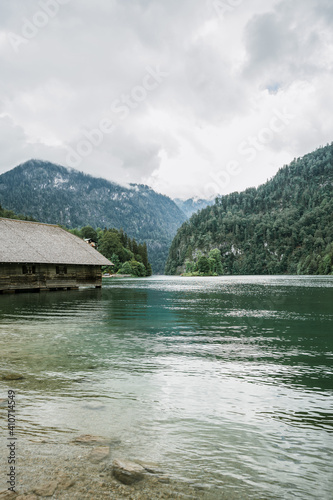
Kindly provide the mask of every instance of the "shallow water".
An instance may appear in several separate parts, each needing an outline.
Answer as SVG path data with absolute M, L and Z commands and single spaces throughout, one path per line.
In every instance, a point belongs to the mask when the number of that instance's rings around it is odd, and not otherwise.
M 236 498 L 331 499 L 333 488 L 332 463 L 333 454 L 332 377 L 333 337 L 333 277 L 236 277 L 202 278 L 154 277 L 149 279 L 105 280 L 104 289 L 8 296 L 0 296 L 0 373 L 18 372 L 26 376 L 23 381 L 1 382 L 3 398 L 10 387 L 17 391 L 19 418 L 18 434 L 40 436 L 49 435 L 56 439 L 84 433 L 100 434 L 115 441 L 119 455 L 158 463 L 172 477 L 226 492 Z M 1 415 L 1 428 L 5 433 L 5 417 Z

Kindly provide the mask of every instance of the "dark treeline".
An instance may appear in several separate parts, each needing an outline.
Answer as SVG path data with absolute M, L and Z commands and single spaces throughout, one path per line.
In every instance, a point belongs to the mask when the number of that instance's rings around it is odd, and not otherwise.
M 122 229 L 118 230 L 114 228 L 106 229 L 95 229 L 90 226 L 84 226 L 83 228 L 70 230 L 71 233 L 85 239 L 90 239 L 96 243 L 98 251 L 110 260 L 115 265 L 104 270 L 112 273 L 127 274 L 139 277 L 151 276 L 152 272 L 152 267 L 148 260 L 147 243 L 138 243 L 134 238 L 130 238 Z
M 331 144 L 301 158 L 295 159 L 291 164 L 280 169 L 274 178 L 258 188 L 252 188 L 217 198 L 214 205 L 203 210 L 192 216 L 190 220 L 182 225 L 172 243 L 166 267 L 166 274 L 174 274 L 182 272 L 195 263 L 202 254 L 208 256 L 210 250 L 216 248 L 221 251 L 223 270 L 225 274 L 333 274 L 333 145 Z
M 0 217 L 2 218 L 15 219 L 19 220 L 36 221 L 33 217 L 27 216 L 20 214 L 16 215 L 13 211 L 5 209 L 0 205 Z

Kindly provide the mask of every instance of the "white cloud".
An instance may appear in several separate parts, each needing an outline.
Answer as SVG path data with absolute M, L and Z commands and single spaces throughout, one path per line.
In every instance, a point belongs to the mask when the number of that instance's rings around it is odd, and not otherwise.
M 95 0 L 17 0 L 0 6 L 1 132 L 1 172 L 33 156 L 65 164 L 68 147 L 76 149 L 79 142 L 85 139 L 85 132 L 96 129 L 105 117 L 114 122 L 114 131 L 104 135 L 100 144 L 91 148 L 91 154 L 81 159 L 77 168 L 119 182 L 144 182 L 171 196 L 186 197 L 209 191 L 209 186 L 224 175 L 231 161 L 239 163 L 241 174 L 229 175 L 229 181 L 219 185 L 222 194 L 266 181 L 286 162 L 332 140 L 332 121 L 329 104 L 333 86 L 333 6 L 329 0 L 277 0 L 242 2 L 220 17 L 210 1 L 194 0 Z M 148 68 L 159 68 L 169 74 L 123 117 L 111 109 L 114 102 L 134 93 L 138 97 Z M 56 12 L 35 34 L 15 48 L 9 34 L 22 37 L 46 4 Z M 278 132 L 267 132 L 276 112 L 294 114 L 294 119 Z M 255 158 L 248 162 L 250 155 L 240 154 L 240 146 L 259 138 L 259 148 L 255 147 Z

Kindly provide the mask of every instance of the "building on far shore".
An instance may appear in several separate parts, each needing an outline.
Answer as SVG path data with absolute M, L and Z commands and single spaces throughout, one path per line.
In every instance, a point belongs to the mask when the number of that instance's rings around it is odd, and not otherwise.
M 0 293 L 6 293 L 24 291 L 36 291 L 66 289 L 76 289 L 83 285 L 89 285 L 98 288 L 102 287 L 102 273 L 101 266 L 109 266 L 113 264 L 85 241 L 55 225 L 11 219 L 0 218 Z
M 96 248 L 96 241 L 92 240 L 94 239 L 89 238 L 85 238 L 84 241 L 94 248 Z

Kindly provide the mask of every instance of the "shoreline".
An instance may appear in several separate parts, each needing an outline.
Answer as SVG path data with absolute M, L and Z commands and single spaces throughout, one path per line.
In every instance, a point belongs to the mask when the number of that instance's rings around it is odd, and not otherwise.
M 18 443 L 17 477 L 14 494 L 7 490 L 5 484 L 5 468 L 1 467 L 0 499 L 35 500 L 46 498 L 65 500 L 74 500 L 89 499 L 93 500 L 108 499 L 121 500 L 125 499 L 142 500 L 168 499 L 173 500 L 178 498 L 210 500 L 214 500 L 226 498 L 222 491 L 211 491 L 187 482 L 176 481 L 159 469 L 158 464 L 145 464 L 138 460 L 133 459 L 132 464 L 146 471 L 138 479 L 134 479 L 133 484 L 125 484 L 126 479 L 115 477 L 115 464 L 119 462 L 128 463 L 127 458 L 121 456 L 116 446 L 112 445 L 112 441 L 108 443 L 109 453 L 102 453 L 108 440 L 91 436 L 79 436 L 68 441 L 56 441 L 50 437 L 43 438 L 31 436 L 19 436 Z

